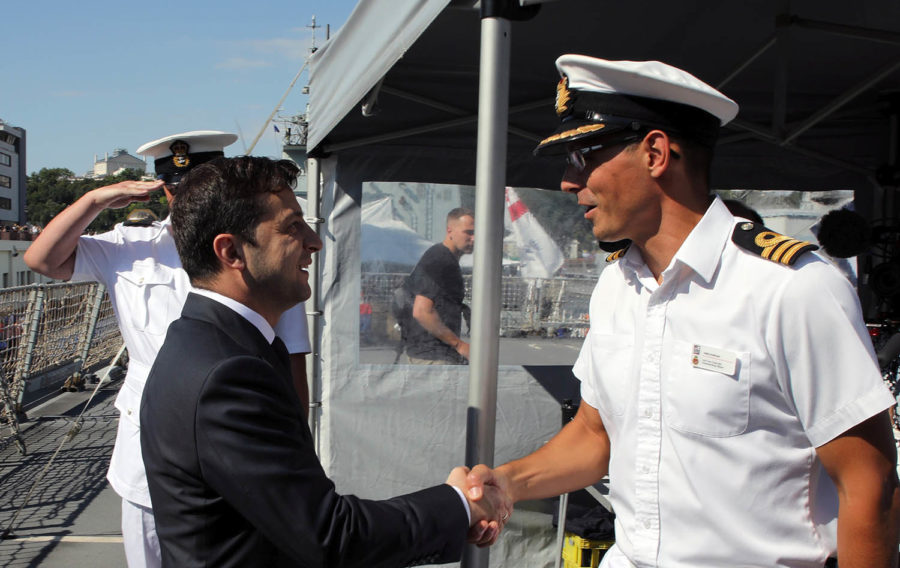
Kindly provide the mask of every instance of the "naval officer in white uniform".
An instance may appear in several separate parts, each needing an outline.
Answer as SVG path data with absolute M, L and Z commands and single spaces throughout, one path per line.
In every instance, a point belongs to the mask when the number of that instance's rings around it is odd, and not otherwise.
M 479 465 L 470 478 L 502 487 L 511 501 L 548 497 L 582 488 L 609 474 L 616 543 L 603 558 L 602 568 L 818 568 L 839 562 L 841 568 L 896 568 L 900 490 L 888 410 L 895 402 L 881 378 L 854 289 L 836 269 L 813 251 L 817 246 L 774 233 L 760 224 L 736 218 L 710 190 L 709 171 L 718 131 L 738 113 L 734 102 L 690 74 L 660 62 L 610 61 L 579 55 L 558 58 L 557 131 L 539 143 L 536 153 L 566 156 L 568 163 L 560 188 L 577 196 L 599 242 L 632 241 L 630 246 L 611 255 L 591 297 L 589 332 L 572 372 L 581 380 L 582 402 L 574 419 L 553 439 L 531 455 L 490 470 Z

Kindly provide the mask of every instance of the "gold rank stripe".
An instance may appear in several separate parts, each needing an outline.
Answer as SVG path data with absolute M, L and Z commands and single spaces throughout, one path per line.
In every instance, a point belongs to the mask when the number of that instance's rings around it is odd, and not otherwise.
M 796 244 L 787 251 L 782 257 L 779 261 L 785 264 L 791 264 L 793 258 L 800 250 L 812 243 L 805 241 L 796 241 Z
M 606 262 L 612 262 L 622 257 L 627 250 L 627 246 L 626 248 L 621 249 L 612 253 L 606 258 Z
M 760 256 L 766 259 L 789 265 L 796 254 L 802 249 L 812 243 L 791 238 L 771 231 L 763 231 L 756 236 L 754 240 L 755 244 L 761 248 Z
M 780 262 L 783 254 L 788 250 L 800 241 L 793 239 L 789 239 L 778 245 L 775 249 L 771 254 L 771 260 L 778 262 Z

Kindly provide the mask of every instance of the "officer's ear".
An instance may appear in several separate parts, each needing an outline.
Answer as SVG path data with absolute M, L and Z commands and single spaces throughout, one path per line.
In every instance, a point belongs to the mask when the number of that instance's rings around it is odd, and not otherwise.
M 673 141 L 666 133 L 660 130 L 652 130 L 646 135 L 641 144 L 642 149 L 645 151 L 646 161 L 651 177 L 658 178 L 671 166 L 673 160 L 680 156 L 680 151 L 676 148 L 677 142 Z
M 245 267 L 244 250 L 244 244 L 241 238 L 236 235 L 230 234 L 219 234 L 214 238 L 213 247 L 215 254 L 223 268 L 227 268 L 241 270 Z

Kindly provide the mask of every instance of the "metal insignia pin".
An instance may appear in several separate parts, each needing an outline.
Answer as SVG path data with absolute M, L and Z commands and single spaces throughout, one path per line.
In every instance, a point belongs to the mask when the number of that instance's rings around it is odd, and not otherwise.
M 188 156 L 189 152 L 189 144 L 181 140 L 177 140 L 169 147 L 173 154 L 172 160 L 175 167 L 180 168 L 185 168 L 190 164 L 190 160 Z
M 750 222 L 746 222 L 741 224 L 740 228 L 745 231 L 748 231 L 753 229 L 754 228 L 754 224 Z

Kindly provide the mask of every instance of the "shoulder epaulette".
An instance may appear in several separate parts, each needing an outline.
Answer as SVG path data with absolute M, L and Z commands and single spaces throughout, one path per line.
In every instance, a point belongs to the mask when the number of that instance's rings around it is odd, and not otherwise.
M 732 236 L 733 243 L 765 259 L 787 265 L 793 265 L 800 256 L 809 251 L 818 250 L 818 246 L 807 241 L 798 240 L 772 231 L 760 224 L 749 222 L 740 222 L 735 226 Z
M 625 245 L 625 247 L 614 252 L 607 256 L 606 262 L 612 262 L 620 259 L 627 251 L 629 247 Z

